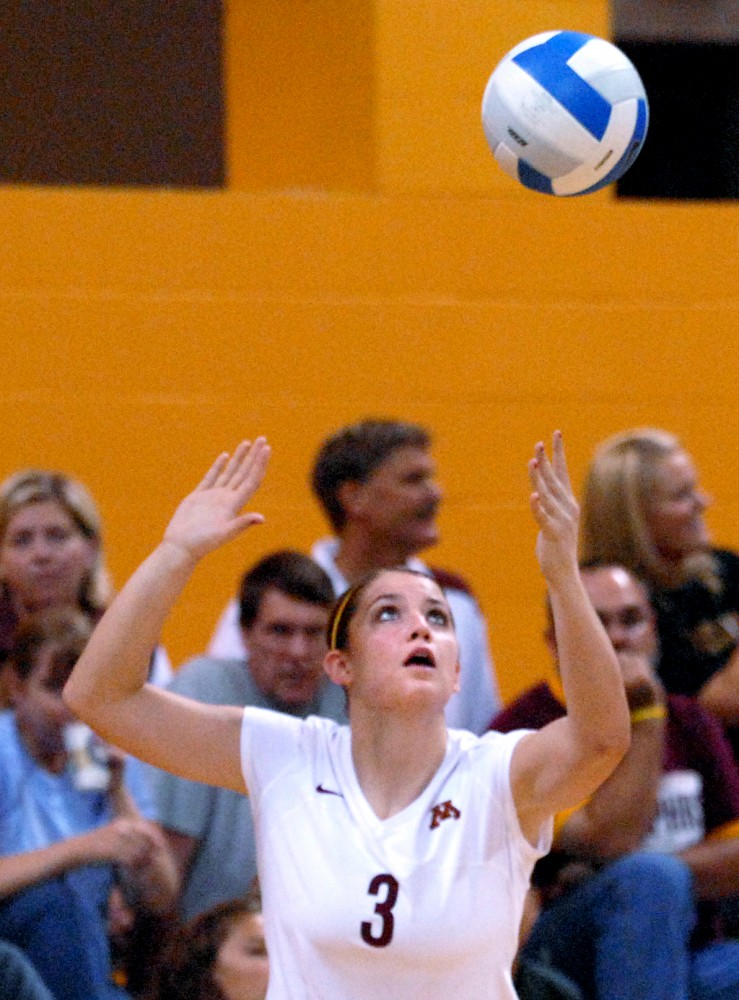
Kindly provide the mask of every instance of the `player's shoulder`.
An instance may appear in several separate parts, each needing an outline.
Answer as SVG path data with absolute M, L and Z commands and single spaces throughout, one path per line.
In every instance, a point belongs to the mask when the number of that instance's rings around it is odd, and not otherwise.
M 341 733 L 347 727 L 330 718 L 316 715 L 310 715 L 305 718 L 268 707 L 257 705 L 246 705 L 244 709 L 244 718 L 248 724 L 276 731 L 290 732 L 305 740 L 330 742 L 339 738 Z
M 266 708 L 248 705 L 243 711 L 242 748 L 258 772 L 274 774 L 299 773 L 312 768 L 317 760 L 323 760 L 344 752 L 346 740 L 344 732 L 348 727 L 342 726 L 330 719 L 313 715 L 303 718 Z M 248 787 L 253 788 L 253 783 L 247 781 Z
M 494 758 L 501 755 L 506 756 L 524 733 L 522 729 L 515 732 L 502 732 L 495 730 L 489 730 L 480 735 L 461 729 L 447 729 L 449 748 L 452 756 L 474 758 L 482 756 Z

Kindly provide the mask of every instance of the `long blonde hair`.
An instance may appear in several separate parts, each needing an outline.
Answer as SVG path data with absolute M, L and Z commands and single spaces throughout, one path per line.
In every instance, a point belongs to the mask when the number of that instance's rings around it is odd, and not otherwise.
M 83 536 L 95 542 L 95 554 L 92 570 L 83 582 L 79 600 L 80 608 L 87 612 L 97 612 L 105 609 L 112 598 L 112 585 L 105 564 L 102 542 L 102 524 L 98 509 L 90 493 L 82 483 L 61 473 L 43 470 L 29 469 L 12 474 L 0 486 L 0 543 L 4 538 L 11 520 L 18 511 L 31 504 L 50 501 L 55 503 L 65 511 Z
M 691 579 L 698 579 L 712 589 L 720 588 L 714 558 L 710 551 L 692 553 L 676 565 L 665 560 L 654 543 L 648 521 L 648 499 L 654 488 L 660 463 L 683 447 L 676 436 L 664 430 L 646 427 L 629 430 L 608 438 L 596 448 L 587 473 L 581 497 L 581 558 L 583 562 L 602 562 L 623 565 L 657 588 L 674 588 Z

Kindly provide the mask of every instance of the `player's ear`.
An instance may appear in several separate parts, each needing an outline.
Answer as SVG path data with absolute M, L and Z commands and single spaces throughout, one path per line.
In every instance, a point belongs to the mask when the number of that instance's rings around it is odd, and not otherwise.
M 324 661 L 324 669 L 329 678 L 335 683 L 341 686 L 347 686 L 350 682 L 352 678 L 352 672 L 349 659 L 344 650 L 329 650 L 325 656 Z

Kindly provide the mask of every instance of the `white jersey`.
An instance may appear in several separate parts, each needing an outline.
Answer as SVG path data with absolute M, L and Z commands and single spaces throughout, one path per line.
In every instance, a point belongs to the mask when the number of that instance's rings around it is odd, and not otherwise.
M 268 1000 L 378 1000 L 508 1000 L 516 997 L 511 977 L 523 904 L 533 863 L 550 848 L 551 824 L 546 824 L 535 849 L 521 832 L 510 788 L 509 769 L 513 748 L 523 733 L 475 735 L 450 729 L 445 759 L 427 788 L 410 806 L 385 821 L 377 818 L 360 789 L 351 760 L 351 729 L 313 716 L 304 721 L 256 708 L 245 708 L 242 732 L 242 763 L 254 815 L 270 973 Z

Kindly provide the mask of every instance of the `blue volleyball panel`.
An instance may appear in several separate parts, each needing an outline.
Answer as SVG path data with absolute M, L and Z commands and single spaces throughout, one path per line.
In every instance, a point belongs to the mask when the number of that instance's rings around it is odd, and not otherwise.
M 552 195 L 554 193 L 551 179 L 537 170 L 524 160 L 519 160 L 518 167 L 518 176 L 521 183 L 528 188 L 543 193 Z
M 525 50 L 514 57 L 513 61 L 517 64 L 547 91 L 589 132 L 600 142 L 605 132 L 611 115 L 611 104 L 568 65 L 568 60 L 591 39 L 590 35 L 574 32 L 559 32 L 548 40 Z
M 637 115 L 632 138 L 624 153 L 608 174 L 594 185 L 576 194 L 586 194 L 594 192 L 618 180 L 628 169 L 636 158 L 641 149 L 648 128 L 648 106 L 646 101 L 639 99 L 637 103 Z

